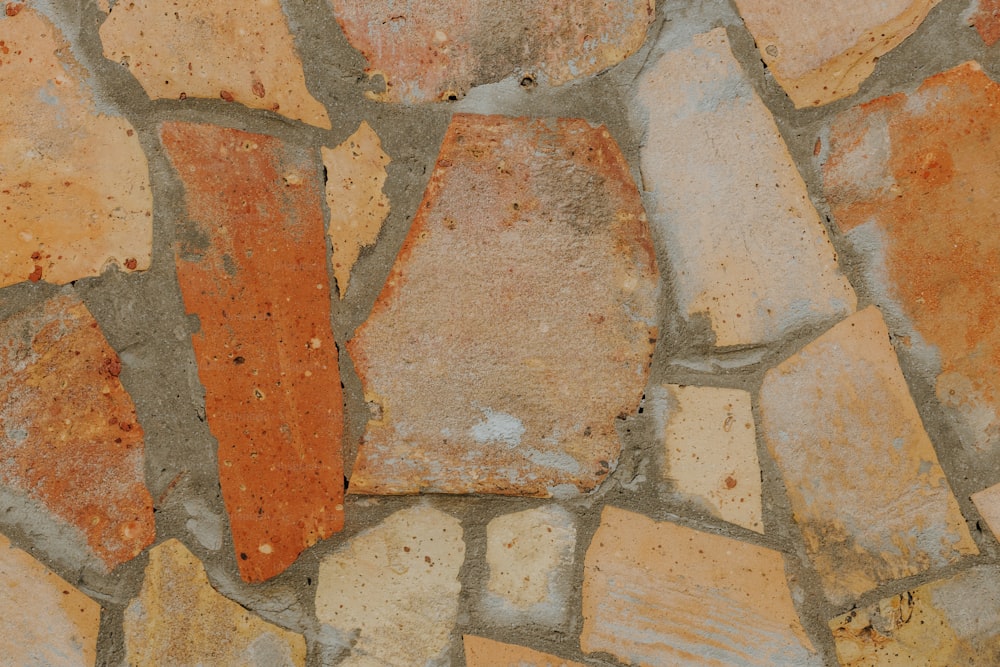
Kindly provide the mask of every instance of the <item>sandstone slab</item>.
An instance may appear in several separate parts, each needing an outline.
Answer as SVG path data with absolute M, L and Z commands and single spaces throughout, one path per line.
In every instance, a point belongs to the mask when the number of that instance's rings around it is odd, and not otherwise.
M 1000 484 L 997 484 L 972 494 L 971 500 L 993 534 L 1000 539 Z
M 322 209 L 322 186 L 316 156 L 299 153 L 276 138 L 206 125 L 167 123 L 161 129 L 162 140 L 186 189 L 187 223 L 176 253 L 178 278 L 187 311 L 198 316 L 202 329 L 192 336 L 201 381 L 205 387 L 207 423 L 218 442 L 220 483 L 230 522 L 241 576 L 248 581 L 265 580 L 283 571 L 305 549 L 343 526 L 343 469 L 341 455 L 343 405 L 336 346 L 331 329 L 330 290 Z
M 585 667 L 582 663 L 562 659 L 550 654 L 543 653 L 525 647 L 503 643 L 471 635 L 464 635 L 463 640 L 467 667 Z
M 973 0 L 969 17 L 969 21 L 975 28 L 987 46 L 993 46 L 1000 38 L 1000 0 Z

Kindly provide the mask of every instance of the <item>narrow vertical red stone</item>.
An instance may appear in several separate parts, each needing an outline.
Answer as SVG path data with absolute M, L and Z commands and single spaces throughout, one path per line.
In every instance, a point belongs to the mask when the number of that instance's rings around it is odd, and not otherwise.
M 341 453 L 343 407 L 336 348 L 330 325 L 330 290 L 321 204 L 323 193 L 317 163 L 275 138 L 206 125 L 167 123 L 161 129 L 161 138 L 185 186 L 189 225 L 175 249 L 178 277 L 187 310 L 200 318 L 201 330 L 192 337 L 201 380 L 205 387 L 208 425 L 218 442 L 220 480 L 241 575 L 245 581 L 262 581 L 281 573 L 306 548 L 343 527 L 343 471 Z

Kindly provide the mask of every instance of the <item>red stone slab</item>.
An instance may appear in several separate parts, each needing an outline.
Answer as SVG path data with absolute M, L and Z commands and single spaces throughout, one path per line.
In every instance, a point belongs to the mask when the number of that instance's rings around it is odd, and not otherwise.
M 974 5 L 974 10 L 969 17 L 969 21 L 975 28 L 987 46 L 993 46 L 1000 38 L 1000 0 L 978 0 Z
M 341 453 L 343 406 L 336 347 L 330 326 L 330 289 L 321 203 L 323 194 L 317 156 L 304 156 L 276 138 L 206 125 L 167 123 L 161 129 L 161 138 L 186 188 L 187 215 L 190 227 L 176 249 L 178 278 L 187 310 L 200 318 L 201 328 L 193 337 L 200 378 L 205 387 L 208 425 L 218 441 L 219 473 L 241 575 L 247 581 L 262 581 L 283 572 L 305 548 L 343 528 L 343 471 Z

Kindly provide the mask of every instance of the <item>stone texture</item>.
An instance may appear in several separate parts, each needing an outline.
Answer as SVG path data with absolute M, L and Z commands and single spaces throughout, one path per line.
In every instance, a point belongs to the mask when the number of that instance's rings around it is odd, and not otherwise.
M 749 393 L 741 390 L 707 387 L 664 385 L 656 392 L 662 406 L 657 418 L 662 421 L 661 427 L 665 458 L 664 475 L 672 491 L 693 500 L 724 520 L 762 533 L 761 475 L 756 448 L 756 437 Z
M 1000 0 L 973 0 L 969 17 L 970 25 L 973 25 L 987 46 L 993 46 L 1000 38 Z
M 400 494 L 420 491 L 569 497 L 593 489 L 613 469 L 620 450 L 615 418 L 635 411 L 640 400 L 657 331 L 654 322 L 658 275 L 643 208 L 623 157 L 607 130 L 576 119 L 541 120 L 455 115 L 448 130 L 433 175 L 404 245 L 368 320 L 347 344 L 374 414 L 367 427 L 351 481 L 351 492 Z
M 398 3 L 393 0 L 358 2 L 351 0 L 331 0 L 335 15 L 349 41 L 368 59 L 367 75 L 384 79 L 385 91 L 372 96 L 379 100 L 406 103 L 460 99 L 474 85 L 495 82 L 514 74 L 557 86 L 579 78 L 592 76 L 624 60 L 641 46 L 655 14 L 655 0 L 571 0 L 561 3 L 528 3 L 516 1 L 471 0 L 461 3 Z
M 910 343 L 928 346 L 940 373 L 936 377 L 936 397 L 956 416 L 962 441 L 974 449 L 990 450 L 1000 444 L 1000 327 L 994 325 L 1000 315 L 1000 267 L 995 260 L 1000 241 L 996 231 L 997 209 L 995 194 L 1000 185 L 995 156 L 1000 150 L 1000 88 L 972 62 L 927 79 L 916 92 L 881 98 L 838 115 L 830 131 L 829 150 L 823 165 L 824 185 L 836 223 L 856 245 L 864 245 L 864 236 L 878 239 L 871 279 L 886 283 L 887 298 L 896 303 L 916 335 Z
M 258 0 L 237 5 L 193 0 L 136 0 L 116 3 L 100 29 L 105 57 L 126 66 L 138 80 L 151 98 L 183 99 L 188 98 L 220 98 L 253 108 L 270 110 L 296 120 L 325 128 L 331 127 L 326 108 L 307 91 L 303 69 L 280 4 L 277 0 Z
M 0 661 L 8 665 L 54 666 L 59 665 L 95 665 L 101 609 L 99 605 L 26 553 L 13 547 L 5 536 L 0 535 Z
M 724 28 L 695 36 L 689 45 L 664 52 L 639 78 L 633 111 L 634 123 L 646 131 L 640 154 L 644 188 L 649 191 L 652 219 L 663 231 L 666 251 L 674 270 L 674 293 L 683 318 L 707 318 L 717 346 L 751 345 L 774 341 L 797 329 L 851 313 L 857 304 L 854 292 L 838 268 L 832 245 L 769 111 L 759 99 L 731 52 Z
M 828 598 L 836 604 L 845 603 L 881 584 L 954 562 L 964 555 L 978 553 L 907 388 L 879 310 L 872 306 L 844 321 L 766 374 L 760 393 L 761 431 L 784 479 L 793 514 L 804 536 L 806 551 L 820 575 Z
M 273 667 L 289 665 L 305 666 L 306 645 L 304 637 L 262 620 L 240 605 L 222 596 L 213 589 L 202 565 L 178 540 L 171 539 L 152 549 L 139 596 L 127 606 L 124 616 L 124 639 L 127 665 L 239 665 Z
M 345 546 L 321 561 L 316 596 L 316 617 L 332 629 L 340 647 L 351 651 L 344 661 L 337 664 L 343 667 L 373 667 L 377 665 L 410 665 L 445 666 L 450 664 L 448 653 L 451 634 L 457 618 L 461 586 L 457 577 L 466 553 L 461 522 L 424 504 L 394 513 L 378 525 L 350 539 Z
M 316 155 L 304 154 L 271 137 L 205 125 L 167 123 L 161 129 L 162 140 L 186 188 L 187 222 L 176 252 L 178 277 L 187 312 L 197 314 L 202 329 L 192 336 L 200 378 L 205 387 L 207 422 L 218 443 L 219 474 L 241 575 L 246 581 L 261 581 L 282 572 L 305 549 L 343 526 L 343 468 L 342 461 L 343 405 L 336 346 L 331 329 L 330 291 L 323 225 L 321 182 Z
M 972 494 L 971 500 L 993 534 L 1000 539 L 1000 484 L 997 484 Z
M 803 667 L 822 664 L 799 622 L 786 580 L 783 556 L 779 552 L 666 522 L 660 524 L 642 515 L 607 506 L 602 513 L 601 522 L 586 555 L 583 586 L 583 629 L 580 642 L 584 652 L 607 652 L 629 665 L 746 665 Z
M 40 503 L 60 521 L 78 530 L 93 553 L 110 569 L 134 557 L 153 541 L 155 529 L 151 497 L 144 483 L 144 434 L 137 420 L 134 405 L 118 378 L 122 365 L 84 304 L 70 291 L 0 321 L 0 482 L 0 486 Z
M 341 299 L 347 291 L 352 268 L 359 256 L 362 247 L 374 244 L 390 209 L 390 203 L 383 190 L 387 175 L 385 166 L 392 160 L 382 149 L 379 137 L 366 122 L 362 122 L 358 130 L 335 149 L 322 148 L 323 162 L 327 172 L 326 199 L 330 213 L 329 234 L 333 248 L 332 257 L 334 274 Z
M 992 667 L 1000 663 L 1000 568 L 994 565 L 985 565 L 972 568 L 943 581 L 938 581 L 881 601 L 868 607 L 853 610 L 831 621 L 839 662 L 844 667 L 949 667 L 960 665 L 971 667 Z
M 879 57 L 890 51 L 915 32 L 929 12 L 941 0 L 891 0 L 875 3 L 864 0 L 843 0 L 821 6 L 793 0 L 734 0 L 737 8 L 760 50 L 760 56 L 774 77 L 798 108 L 822 105 L 855 93 L 862 82 L 870 76 Z
M 132 126 L 124 119 L 95 104 L 88 73 L 76 61 L 64 36 L 40 13 L 31 7 L 9 3 L 4 7 L 21 9 L 0 12 L 0 111 L 0 287 L 28 280 L 63 284 L 88 276 L 98 276 L 108 264 L 116 264 L 121 271 L 144 270 L 150 266 L 152 240 L 151 197 L 146 160 Z
M 566 660 L 517 645 L 507 644 L 471 635 L 464 635 L 463 640 L 467 667 L 585 667 L 582 663 Z

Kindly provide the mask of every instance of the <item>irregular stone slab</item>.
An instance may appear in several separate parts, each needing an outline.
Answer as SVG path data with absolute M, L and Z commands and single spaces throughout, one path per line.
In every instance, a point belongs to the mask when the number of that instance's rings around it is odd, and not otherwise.
M 178 278 L 187 311 L 198 316 L 202 329 L 192 337 L 200 378 L 206 389 L 207 424 L 218 441 L 220 483 L 231 526 L 241 576 L 247 581 L 263 581 L 283 571 L 307 547 L 343 528 L 343 467 L 342 462 L 343 404 L 336 345 L 331 330 L 330 290 L 321 204 L 322 188 L 316 156 L 303 154 L 272 137 L 205 125 L 166 123 L 160 129 L 163 142 L 185 186 L 188 228 L 176 251 Z
M 128 67 L 151 98 L 183 99 L 188 98 L 220 98 L 253 108 L 269 110 L 328 130 L 331 126 L 326 108 L 307 91 L 303 69 L 279 2 L 272 0 L 232 5 L 194 0 L 136 0 L 116 3 L 100 29 L 105 57 Z
M 642 515 L 609 506 L 602 511 L 601 523 L 586 554 L 583 587 L 583 628 L 580 645 L 584 652 L 606 651 L 627 664 L 648 666 L 671 665 L 714 665 L 727 664 L 799 667 L 822 664 L 799 621 L 785 577 L 783 556 L 779 552 L 669 523 L 658 523 Z
M 407 238 L 372 313 L 347 345 L 375 414 L 366 429 L 350 485 L 351 492 L 400 494 L 422 491 L 565 497 L 592 490 L 614 468 L 620 449 L 615 417 L 633 412 L 641 399 L 657 329 L 654 324 L 657 283 L 655 260 L 643 210 L 624 159 L 607 130 L 576 119 L 540 120 L 455 114 L 444 140 L 436 167 Z
M 783 476 L 793 513 L 805 539 L 805 549 L 821 577 L 827 597 L 836 604 L 843 604 L 881 584 L 953 562 L 964 555 L 978 553 L 905 383 L 880 312 L 873 305 L 844 321 L 766 374 L 760 393 L 761 429 L 768 447 Z
M 73 292 L 65 292 L 40 305 L 23 310 L 0 323 L 0 408 L 0 486 L 39 502 L 61 521 L 80 531 L 91 551 L 110 569 L 135 557 L 154 540 L 155 525 L 152 499 L 144 483 L 144 435 L 132 401 L 118 378 L 122 363 L 106 341 L 91 314 Z
M 171 664 L 176 665 L 250 665 L 262 667 L 293 665 L 305 666 L 306 646 L 304 637 L 264 621 L 242 606 L 222 596 L 213 589 L 202 565 L 178 540 L 172 539 L 152 548 L 139 597 L 131 601 L 125 611 L 123 627 L 127 665 Z
M 108 264 L 116 264 L 122 272 L 148 269 L 152 250 L 152 202 L 146 159 L 132 126 L 123 118 L 96 109 L 88 74 L 74 59 L 68 42 L 44 16 L 31 7 L 9 3 L 0 15 L 0 123 L 0 261 L 0 287 L 28 280 L 64 284 L 84 277 L 99 275 Z
M 972 62 L 927 79 L 915 93 L 884 97 L 838 115 L 830 131 L 829 153 L 823 166 L 824 185 L 837 225 L 848 234 L 848 240 L 864 248 L 866 238 L 874 238 L 877 248 L 872 259 L 872 281 L 886 285 L 887 298 L 895 302 L 913 330 L 912 343 L 926 346 L 940 371 L 936 378 L 936 396 L 956 417 L 962 442 L 973 449 L 990 450 L 1000 444 L 1000 328 L 993 325 L 1000 313 L 1000 268 L 996 261 L 1000 238 L 996 233 L 996 202 L 993 194 L 1000 186 L 1000 171 L 984 167 L 984 158 L 1000 151 L 1000 88 Z
M 1000 484 L 996 484 L 971 495 L 971 499 L 977 509 L 995 537 L 1000 536 Z
M 464 635 L 463 640 L 467 667 L 586 667 L 581 663 L 562 659 L 555 656 L 519 646 L 498 642 L 484 638 L 470 635 Z
M 987 46 L 993 46 L 1000 38 L 1000 0 L 973 0 L 969 15 L 969 24 L 974 26 Z
M 385 80 L 385 91 L 371 96 L 384 101 L 408 103 L 460 99 L 475 85 L 495 82 L 517 73 L 555 86 L 602 72 L 637 51 L 645 39 L 647 28 L 655 17 L 655 0 L 616 0 L 609 2 L 574 0 L 556 4 L 471 0 L 461 3 L 407 3 L 402 6 L 392 0 L 357 2 L 350 0 L 331 0 L 335 15 L 349 42 L 368 59 L 367 75 Z
M 750 394 L 742 390 L 695 386 L 663 385 L 654 394 L 661 406 L 657 417 L 660 421 L 665 455 L 664 477 L 670 484 L 673 491 L 696 501 L 724 520 L 762 533 L 761 475 L 756 448 L 756 440 Z
M 10 541 L 0 534 L 0 655 L 6 665 L 95 665 L 101 610 L 100 606 L 25 552 L 12 547 Z
M 948 667 L 959 665 L 974 667 L 992 667 L 1000 663 L 1000 568 L 992 564 L 972 568 L 954 576 L 881 601 L 868 607 L 854 610 L 831 621 L 830 626 L 835 638 L 838 660 L 843 667 Z
M 929 12 L 941 0 L 889 0 L 873 3 L 863 0 L 845 0 L 824 5 L 820 12 L 815 5 L 791 0 L 734 0 L 737 8 L 759 49 L 761 58 L 797 108 L 822 105 L 855 93 L 862 82 L 870 76 L 879 57 L 890 51 L 915 32 Z
M 694 37 L 690 45 L 665 52 L 639 78 L 633 120 L 646 133 L 640 156 L 644 184 L 653 205 L 651 216 L 663 231 L 674 271 L 675 298 L 683 318 L 707 318 L 718 347 L 772 342 L 797 329 L 850 314 L 857 304 L 853 289 L 837 267 L 835 252 L 771 114 L 757 96 L 731 52 L 724 28 Z
M 382 192 L 387 176 L 385 166 L 392 160 L 382 151 L 380 138 L 366 122 L 362 122 L 358 130 L 335 149 L 322 148 L 323 162 L 327 172 L 326 199 L 330 213 L 329 235 L 333 246 L 333 268 L 340 296 L 344 296 L 348 288 L 351 271 L 363 247 L 374 243 L 390 210 L 389 198 Z
M 321 561 L 316 598 L 316 617 L 333 630 L 342 648 L 350 648 L 350 653 L 340 665 L 347 667 L 365 667 L 371 665 L 449 665 L 448 650 L 452 631 L 457 618 L 460 588 L 458 574 L 464 560 L 465 546 L 460 521 L 428 506 L 418 506 L 396 512 L 376 526 L 350 539 L 345 546 Z

